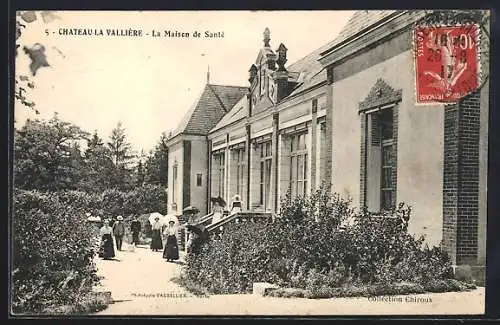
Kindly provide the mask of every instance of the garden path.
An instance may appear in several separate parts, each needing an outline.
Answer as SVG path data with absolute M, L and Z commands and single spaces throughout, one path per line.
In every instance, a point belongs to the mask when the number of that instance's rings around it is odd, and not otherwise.
M 193 296 L 171 280 L 180 274 L 183 255 L 180 263 L 169 263 L 164 260 L 160 252 L 154 252 L 146 248 L 136 248 L 135 252 L 122 251 L 117 253 L 117 261 L 96 260 L 99 274 L 104 276 L 101 290 L 110 291 L 115 302 L 96 315 L 263 315 L 357 315 L 452 314 L 484 314 L 484 287 L 469 292 L 429 294 L 391 297 L 392 302 L 382 301 L 371 302 L 366 298 L 303 299 L 299 298 L 292 299 L 254 296 L 250 294 L 214 295 L 207 298 Z M 407 297 L 420 298 L 420 302 L 410 302 Z

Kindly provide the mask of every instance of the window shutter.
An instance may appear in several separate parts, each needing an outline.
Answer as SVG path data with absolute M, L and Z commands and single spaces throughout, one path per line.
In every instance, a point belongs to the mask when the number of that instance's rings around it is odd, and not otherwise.
M 370 129 L 371 134 L 371 144 L 374 146 L 380 146 L 380 135 L 379 118 L 378 114 L 371 113 L 371 131 Z

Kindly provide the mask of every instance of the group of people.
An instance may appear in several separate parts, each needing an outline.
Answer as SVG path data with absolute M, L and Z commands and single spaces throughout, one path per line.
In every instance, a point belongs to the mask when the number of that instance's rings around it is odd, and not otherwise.
M 179 260 L 178 238 L 177 240 L 178 227 L 175 225 L 175 221 L 171 220 L 169 221 L 168 226 L 164 226 L 159 217 L 156 217 L 152 225 L 152 239 L 150 247 L 152 251 L 156 252 L 163 249 L 163 258 L 169 261 Z M 165 245 L 162 244 L 165 240 Z M 162 241 L 162 234 L 164 239 Z
M 100 234 L 101 240 L 99 253 L 99 257 L 102 257 L 104 259 L 111 259 L 115 257 L 114 241 L 116 243 L 116 247 L 118 251 L 122 251 L 123 242 L 123 238 L 125 234 L 125 224 L 122 216 L 117 216 L 115 221 L 109 219 L 105 219 L 101 228 L 100 229 Z M 132 245 L 136 246 L 139 242 L 139 234 L 141 230 L 141 223 L 135 215 L 134 219 L 131 223 L 130 228 L 132 235 Z
M 152 239 L 150 247 L 154 251 L 163 250 L 163 257 L 168 261 L 179 260 L 179 252 L 177 236 L 178 228 L 172 220 L 166 227 L 160 222 L 160 218 L 156 217 L 152 225 Z M 100 229 L 100 236 L 101 240 L 100 244 L 99 257 L 106 259 L 112 259 L 116 256 L 114 243 L 116 242 L 116 249 L 122 252 L 123 239 L 125 232 L 125 224 L 122 216 L 118 216 L 115 221 L 108 219 L 104 220 L 103 225 Z M 136 247 L 139 243 L 139 235 L 141 231 L 141 223 L 135 215 L 130 225 L 130 229 L 132 236 L 132 245 Z M 162 234 L 164 239 L 162 241 Z
M 153 252 L 163 251 L 163 258 L 170 262 L 179 259 L 178 235 L 180 227 L 174 220 L 169 220 L 167 225 L 160 220 L 160 216 L 156 216 L 151 224 L 152 234 L 150 247 Z M 104 220 L 103 226 L 100 229 L 100 245 L 99 256 L 105 259 L 111 259 L 115 257 L 115 242 L 117 251 L 122 251 L 123 239 L 126 227 L 122 216 L 117 216 L 115 221 L 108 219 Z M 140 243 L 139 236 L 142 226 L 136 214 L 130 224 L 130 231 L 132 235 L 132 240 L 131 244 L 135 247 Z M 218 198 L 214 201 L 212 223 L 215 223 L 224 218 L 224 211 L 225 203 L 222 198 Z M 199 244 L 200 240 L 205 240 L 207 236 L 204 232 L 188 234 L 188 250 L 190 246 L 197 246 L 195 243 Z M 230 214 L 241 212 L 242 208 L 241 196 L 237 195 L 233 199 Z M 194 222 L 196 212 L 188 213 L 190 222 Z M 188 225 L 187 230 L 193 231 Z

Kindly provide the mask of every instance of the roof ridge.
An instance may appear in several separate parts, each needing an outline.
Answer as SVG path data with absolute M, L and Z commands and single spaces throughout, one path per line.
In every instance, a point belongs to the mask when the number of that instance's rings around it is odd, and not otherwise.
M 211 91 L 214 95 L 223 109 L 224 109 L 225 113 L 229 112 L 228 111 L 228 110 L 225 106 L 221 99 L 218 95 L 216 91 L 211 87 L 215 85 L 207 84 L 207 86 Z
M 215 84 L 209 83 L 211 84 L 207 84 L 207 85 L 212 86 L 229 87 L 238 88 L 248 88 L 247 86 L 243 86 L 231 85 Z

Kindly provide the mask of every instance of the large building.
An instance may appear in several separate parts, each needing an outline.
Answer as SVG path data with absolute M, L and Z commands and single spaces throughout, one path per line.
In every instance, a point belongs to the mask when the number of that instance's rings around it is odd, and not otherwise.
M 207 75 L 207 83 L 201 94 L 187 113 L 176 129 L 170 136 L 167 142 L 169 153 L 168 171 L 169 175 L 168 198 L 168 213 L 176 215 L 182 214 L 182 209 L 190 205 L 196 206 L 202 214 L 208 213 L 209 191 L 209 176 L 208 171 L 210 152 L 208 148 L 207 135 L 210 129 L 214 127 L 217 122 L 226 115 L 235 104 L 247 93 L 247 87 L 224 86 L 208 84 L 209 79 Z
M 416 105 L 412 39 L 412 26 L 424 13 L 403 11 L 360 11 L 355 13 L 346 26 L 334 40 L 294 63 L 287 66 L 287 47 L 280 43 L 273 52 L 270 43 L 270 30 L 264 32 L 263 46 L 257 53 L 256 60 L 249 68 L 249 87 L 219 87 L 217 91 L 226 93 L 228 100 L 219 102 L 213 99 L 218 92 L 209 84 L 194 109 L 204 116 L 210 116 L 203 125 L 194 123 L 192 113 L 182 122 L 177 136 L 170 139 L 169 186 L 169 210 L 180 212 L 179 206 L 196 205 L 208 213 L 210 197 L 222 196 L 228 203 L 235 194 L 241 195 L 244 211 L 278 213 L 282 196 L 289 190 L 293 196 L 309 193 L 324 181 L 331 184 L 332 191 L 352 199 L 359 206 L 366 206 L 371 212 L 380 212 L 402 201 L 413 207 L 409 231 L 417 235 L 425 235 L 429 244 L 437 246 L 442 240 L 455 265 L 485 266 L 485 260 L 488 100 L 488 84 L 454 105 L 439 104 L 422 106 Z

